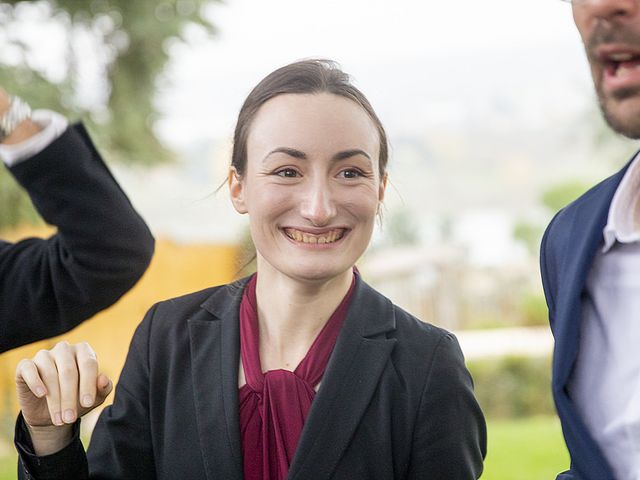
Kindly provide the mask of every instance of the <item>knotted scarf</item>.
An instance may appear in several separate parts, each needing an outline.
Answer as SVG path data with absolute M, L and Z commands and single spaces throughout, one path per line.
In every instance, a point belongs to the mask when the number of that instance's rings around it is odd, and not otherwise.
M 345 317 L 355 283 L 355 275 L 349 290 L 340 304 L 319 333 L 306 355 L 293 372 L 281 369 L 262 372 L 259 354 L 259 329 L 256 296 L 257 274 L 250 279 L 244 292 L 240 307 L 240 338 L 241 356 L 246 382 L 239 390 L 240 405 L 239 409 L 243 456 L 244 480 L 285 480 L 295 453 L 302 430 L 316 392 L 314 388 L 321 380 Z

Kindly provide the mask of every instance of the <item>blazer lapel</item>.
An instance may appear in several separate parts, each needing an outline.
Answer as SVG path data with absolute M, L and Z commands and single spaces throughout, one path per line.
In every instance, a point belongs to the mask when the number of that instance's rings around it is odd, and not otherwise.
M 350 440 L 375 390 L 382 372 L 395 343 L 396 339 L 387 339 L 385 333 L 396 328 L 392 303 L 363 282 L 358 275 L 356 290 L 317 395 L 313 403 L 304 427 L 288 476 L 292 480 L 316 479 L 329 478 Z
M 573 217 L 566 253 L 561 268 L 562 274 L 558 293 L 556 317 L 556 344 L 553 364 L 554 378 L 554 387 L 564 388 L 568 380 L 577 355 L 582 311 L 582 296 L 586 281 L 597 250 L 602 244 L 603 230 L 607 222 L 609 208 L 614 194 L 628 167 L 628 163 L 622 170 L 604 182 L 601 186 L 584 195 L 590 195 L 579 207 Z
M 203 310 L 189 320 L 189 327 L 194 398 L 199 438 L 208 479 L 242 479 L 242 455 L 239 426 L 238 375 L 239 349 L 239 336 L 238 315 L 245 279 L 217 290 L 202 306 Z
M 612 478 L 612 473 L 599 447 L 590 435 L 586 426 L 575 409 L 575 405 L 568 394 L 567 385 L 578 354 L 581 320 L 582 322 L 582 298 L 585 284 L 597 250 L 602 244 L 603 230 L 607 222 L 609 209 L 613 196 L 629 165 L 604 182 L 601 186 L 584 195 L 590 195 L 580 205 L 573 217 L 563 263 L 558 267 L 562 273 L 560 279 L 556 304 L 555 336 L 556 342 L 553 357 L 553 374 L 552 387 L 557 410 L 562 421 L 563 433 L 573 459 L 581 459 L 581 466 L 589 470 L 579 472 L 586 479 Z

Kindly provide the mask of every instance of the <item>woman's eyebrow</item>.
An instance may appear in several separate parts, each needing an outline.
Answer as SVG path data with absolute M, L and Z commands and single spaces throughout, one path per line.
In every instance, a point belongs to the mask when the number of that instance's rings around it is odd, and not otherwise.
M 359 149 L 351 149 L 336 153 L 332 158 L 334 160 L 342 160 L 358 155 L 364 155 L 367 159 L 372 160 L 369 154 L 363 150 Z
M 289 156 L 302 160 L 307 159 L 307 155 L 303 152 L 294 148 L 288 147 L 278 147 L 271 151 L 264 157 L 263 161 L 267 159 L 271 155 L 275 153 L 283 153 Z M 341 151 L 335 154 L 332 158 L 333 161 L 337 161 L 344 160 L 357 155 L 362 155 L 371 161 L 371 157 L 368 153 L 361 149 L 348 149 L 350 150 Z
M 269 152 L 264 158 L 263 161 L 267 159 L 271 155 L 275 153 L 283 153 L 292 157 L 299 159 L 307 159 L 307 155 L 303 152 L 299 150 L 293 148 L 287 147 L 279 147 Z

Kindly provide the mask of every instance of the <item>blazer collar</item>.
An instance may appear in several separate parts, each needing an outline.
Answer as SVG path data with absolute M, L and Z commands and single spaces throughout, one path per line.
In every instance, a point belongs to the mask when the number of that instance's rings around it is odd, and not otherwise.
M 375 390 L 396 340 L 387 338 L 386 333 L 395 329 L 395 320 L 392 303 L 370 287 L 357 274 L 355 290 L 345 319 L 319 389 L 307 418 L 289 473 L 288 479 L 324 478 L 330 475 L 348 444 Z M 189 323 L 194 396 L 199 437 L 208 478 L 242 478 L 242 451 L 239 427 L 238 369 L 239 361 L 239 306 L 248 277 L 216 290 L 201 306 L 209 315 L 192 318 Z
M 603 240 L 603 230 L 607 222 L 609 207 L 614 194 L 630 163 L 630 161 L 624 168 L 584 195 L 581 199 L 572 218 L 568 240 L 562 263 L 558 294 L 556 318 L 556 353 L 554 357 L 554 386 L 561 389 L 566 385 L 577 355 L 579 334 L 582 312 L 581 300 L 587 277 L 597 251 Z
M 356 288 L 346 317 L 318 391 L 306 421 L 287 477 L 292 480 L 302 480 L 312 478 L 329 478 L 347 447 L 372 397 L 396 340 L 387 338 L 386 333 L 395 329 L 395 319 L 392 303 L 370 287 L 357 275 Z
M 198 436 L 200 443 L 207 479 L 212 480 L 220 478 L 231 479 L 243 479 L 243 466 L 240 430 L 238 385 L 239 345 L 239 306 L 247 279 L 242 280 L 220 287 L 201 305 L 202 310 L 188 321 L 189 329 L 192 379 Z

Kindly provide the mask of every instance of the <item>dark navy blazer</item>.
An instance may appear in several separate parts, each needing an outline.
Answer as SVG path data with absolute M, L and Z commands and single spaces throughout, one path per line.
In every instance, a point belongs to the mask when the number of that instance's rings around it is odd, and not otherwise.
M 609 209 L 613 196 L 629 165 L 628 163 L 623 169 L 594 187 L 558 213 L 547 228 L 541 244 L 541 269 L 543 286 L 549 310 L 550 323 L 555 339 L 553 363 L 552 391 L 568 449 L 571 456 L 571 469 L 558 475 L 557 480 L 610 480 L 615 478 L 601 450 L 592 437 L 569 395 L 567 387 L 578 354 L 581 319 L 582 297 L 589 272 L 598 248 L 602 246 L 604 228 L 607 222 Z

